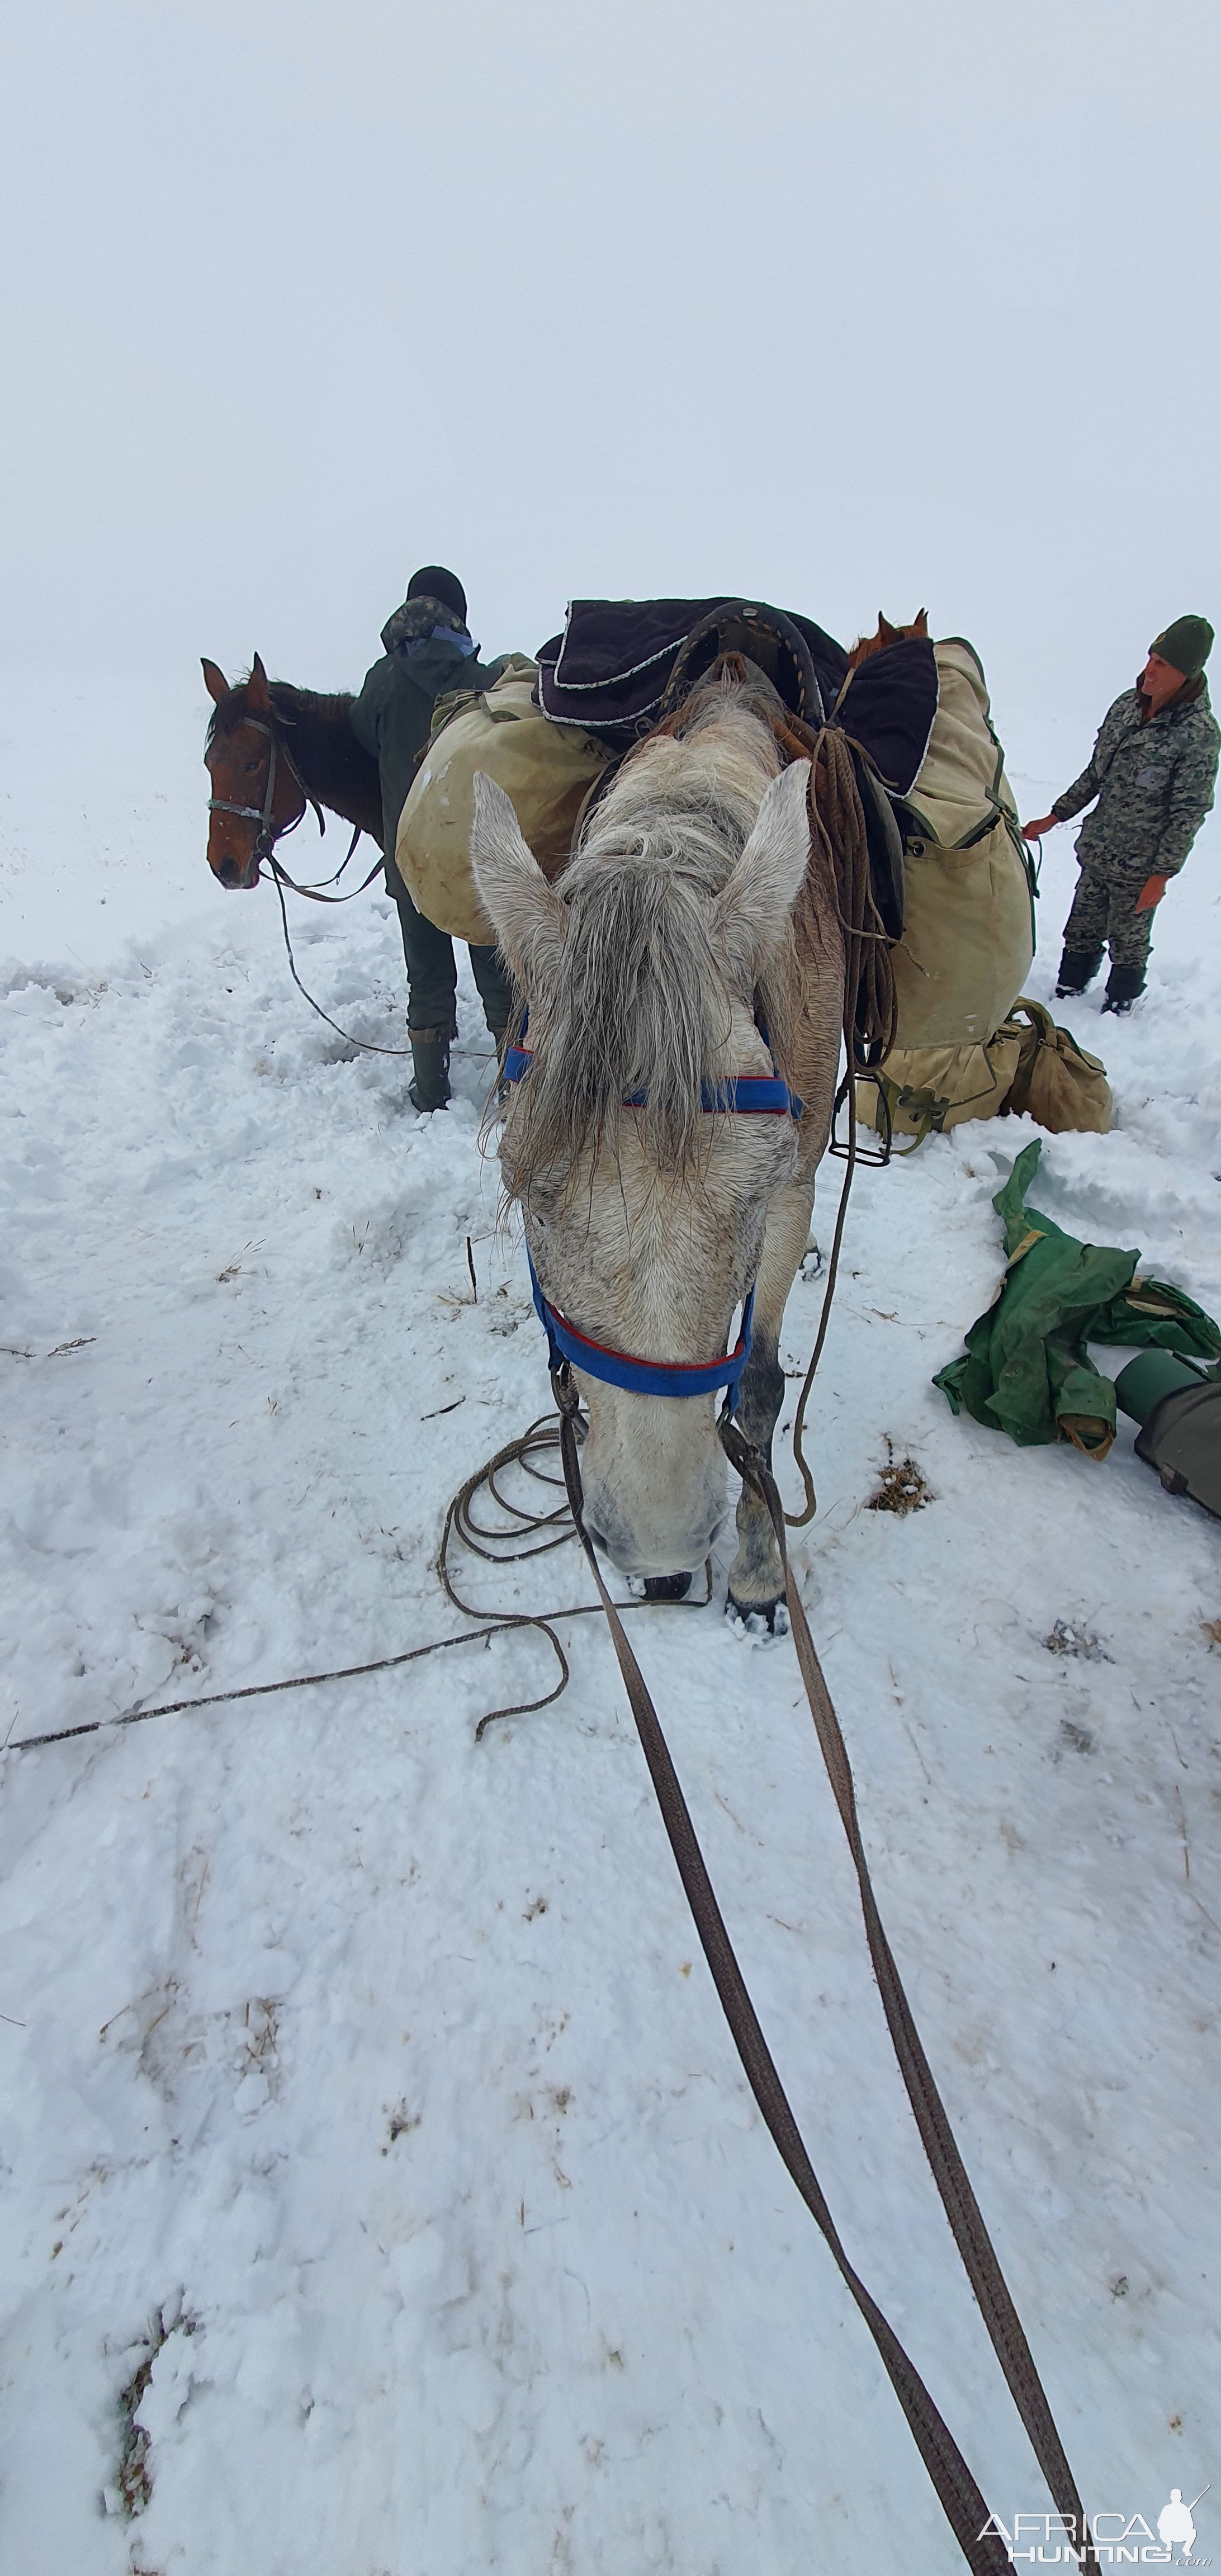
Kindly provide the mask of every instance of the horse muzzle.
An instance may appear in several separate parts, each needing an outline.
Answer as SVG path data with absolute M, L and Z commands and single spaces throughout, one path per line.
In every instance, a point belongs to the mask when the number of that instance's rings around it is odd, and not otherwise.
M 216 879 L 227 890 L 250 890 L 260 882 L 258 862 L 253 853 L 244 860 L 227 851 L 218 859 L 209 858 L 209 864 Z
M 592 1501 L 587 1503 L 584 1522 L 592 1541 L 623 1575 L 644 1583 L 647 1598 L 682 1598 L 691 1583 L 692 1569 L 703 1563 L 723 1526 L 724 1512 L 711 1513 L 699 1522 L 667 1528 L 632 1529 L 608 1504 L 608 1498 L 595 1489 Z

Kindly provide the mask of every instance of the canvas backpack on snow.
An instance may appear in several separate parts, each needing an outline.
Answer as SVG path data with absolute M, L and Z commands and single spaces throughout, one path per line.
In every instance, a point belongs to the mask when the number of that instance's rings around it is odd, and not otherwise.
M 1068 1030 L 1057 1026 L 1047 1008 L 1023 995 L 1015 1004 L 1000 1036 L 1017 1035 L 1020 1050 L 1015 1074 L 1001 1106 L 1002 1113 L 1027 1114 L 1049 1131 L 1109 1132 L 1113 1119 L 1112 1097 L 1103 1062 L 1083 1049 Z

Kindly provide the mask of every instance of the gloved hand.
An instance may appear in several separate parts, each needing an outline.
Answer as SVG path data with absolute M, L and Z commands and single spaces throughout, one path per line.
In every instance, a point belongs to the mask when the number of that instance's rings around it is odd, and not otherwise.
M 1157 905 L 1164 895 L 1168 881 L 1167 874 L 1151 874 L 1142 888 L 1136 903 L 1135 910 L 1138 914 Z

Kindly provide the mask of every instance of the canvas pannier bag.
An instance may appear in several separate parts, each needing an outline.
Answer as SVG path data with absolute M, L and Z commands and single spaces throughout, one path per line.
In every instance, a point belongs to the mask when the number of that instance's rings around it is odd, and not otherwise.
M 508 793 L 526 842 L 550 881 L 570 856 L 574 827 L 586 796 L 612 755 L 589 735 L 551 723 L 532 701 L 537 665 L 517 655 L 509 668 L 487 694 L 466 695 L 433 733 L 403 807 L 396 840 L 395 863 L 419 911 L 439 929 L 474 944 L 494 944 L 496 933 L 479 906 L 469 856 L 475 773 L 482 770 Z
M 897 1041 L 881 1071 L 895 1130 L 917 1137 L 998 1112 L 1016 1073 L 1020 1038 L 1003 1027 L 1029 971 L 1034 949 L 1033 873 L 991 718 L 988 690 L 977 654 L 964 639 L 934 645 L 940 694 L 924 761 L 906 798 L 894 800 L 904 834 L 905 929 L 892 955 L 898 1012 Z M 882 1120 L 877 1091 L 872 1083 L 859 1086 L 858 1115 L 877 1124 Z M 851 689 L 840 704 L 843 721 L 851 731 Z
M 908 1050 L 893 1049 L 879 1072 L 858 1083 L 858 1118 L 881 1126 L 886 1122 L 879 1106 L 879 1091 L 884 1094 L 892 1134 L 922 1142 L 929 1133 L 941 1133 L 965 1121 L 997 1115 L 1012 1087 L 1020 1063 L 1021 1041 L 1017 1033 L 1002 1027 L 984 1046 L 930 1046 Z
M 1026 1114 L 1051 1132 L 1081 1131 L 1106 1133 L 1111 1129 L 1113 1112 L 1111 1092 L 1102 1060 L 1083 1050 L 1069 1031 L 1057 1026 L 1046 1007 L 1024 996 L 1017 1001 L 1001 1036 L 1018 1035 L 1020 1048 L 1017 1070 L 1001 1108 L 1007 1113 Z

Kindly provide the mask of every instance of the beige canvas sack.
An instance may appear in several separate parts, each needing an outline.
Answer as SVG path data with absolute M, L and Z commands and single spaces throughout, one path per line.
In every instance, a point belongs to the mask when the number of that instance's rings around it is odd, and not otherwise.
M 1023 996 L 1017 1002 L 1001 1036 L 1017 1035 L 1020 1047 L 1018 1066 L 1002 1107 L 1006 1112 L 1025 1113 L 1051 1132 L 1078 1131 L 1108 1133 L 1113 1123 L 1112 1094 L 1102 1061 L 1081 1048 L 1069 1030 L 1058 1027 L 1046 1007 Z
M 904 854 L 905 924 L 903 940 L 892 953 L 898 1011 L 897 1042 L 885 1066 L 893 1119 L 902 1132 L 918 1135 L 998 1112 L 1016 1070 L 1015 1039 L 1002 1028 L 1027 975 L 1035 947 L 1030 869 L 977 654 L 963 639 L 935 644 L 940 696 L 925 759 L 908 796 Z M 878 1124 L 877 1092 L 871 1084 L 859 1089 L 859 1115 Z
M 1022 1054 L 1018 1032 L 1003 1028 L 983 1046 L 937 1046 L 892 1050 L 878 1076 L 858 1083 L 858 1116 L 863 1123 L 884 1126 L 877 1085 L 882 1084 L 893 1134 L 921 1141 L 930 1133 L 941 1133 L 965 1121 L 994 1116 L 999 1112 L 1013 1084 Z
M 494 944 L 495 932 L 478 904 L 469 858 L 475 772 L 483 771 L 508 793 L 525 839 L 546 876 L 553 879 L 570 855 L 574 827 L 587 793 L 611 757 L 606 747 L 582 732 L 550 722 L 531 701 L 538 666 L 519 656 L 488 693 L 467 698 L 433 735 L 402 809 L 394 859 L 417 907 L 438 929 L 475 944 Z

